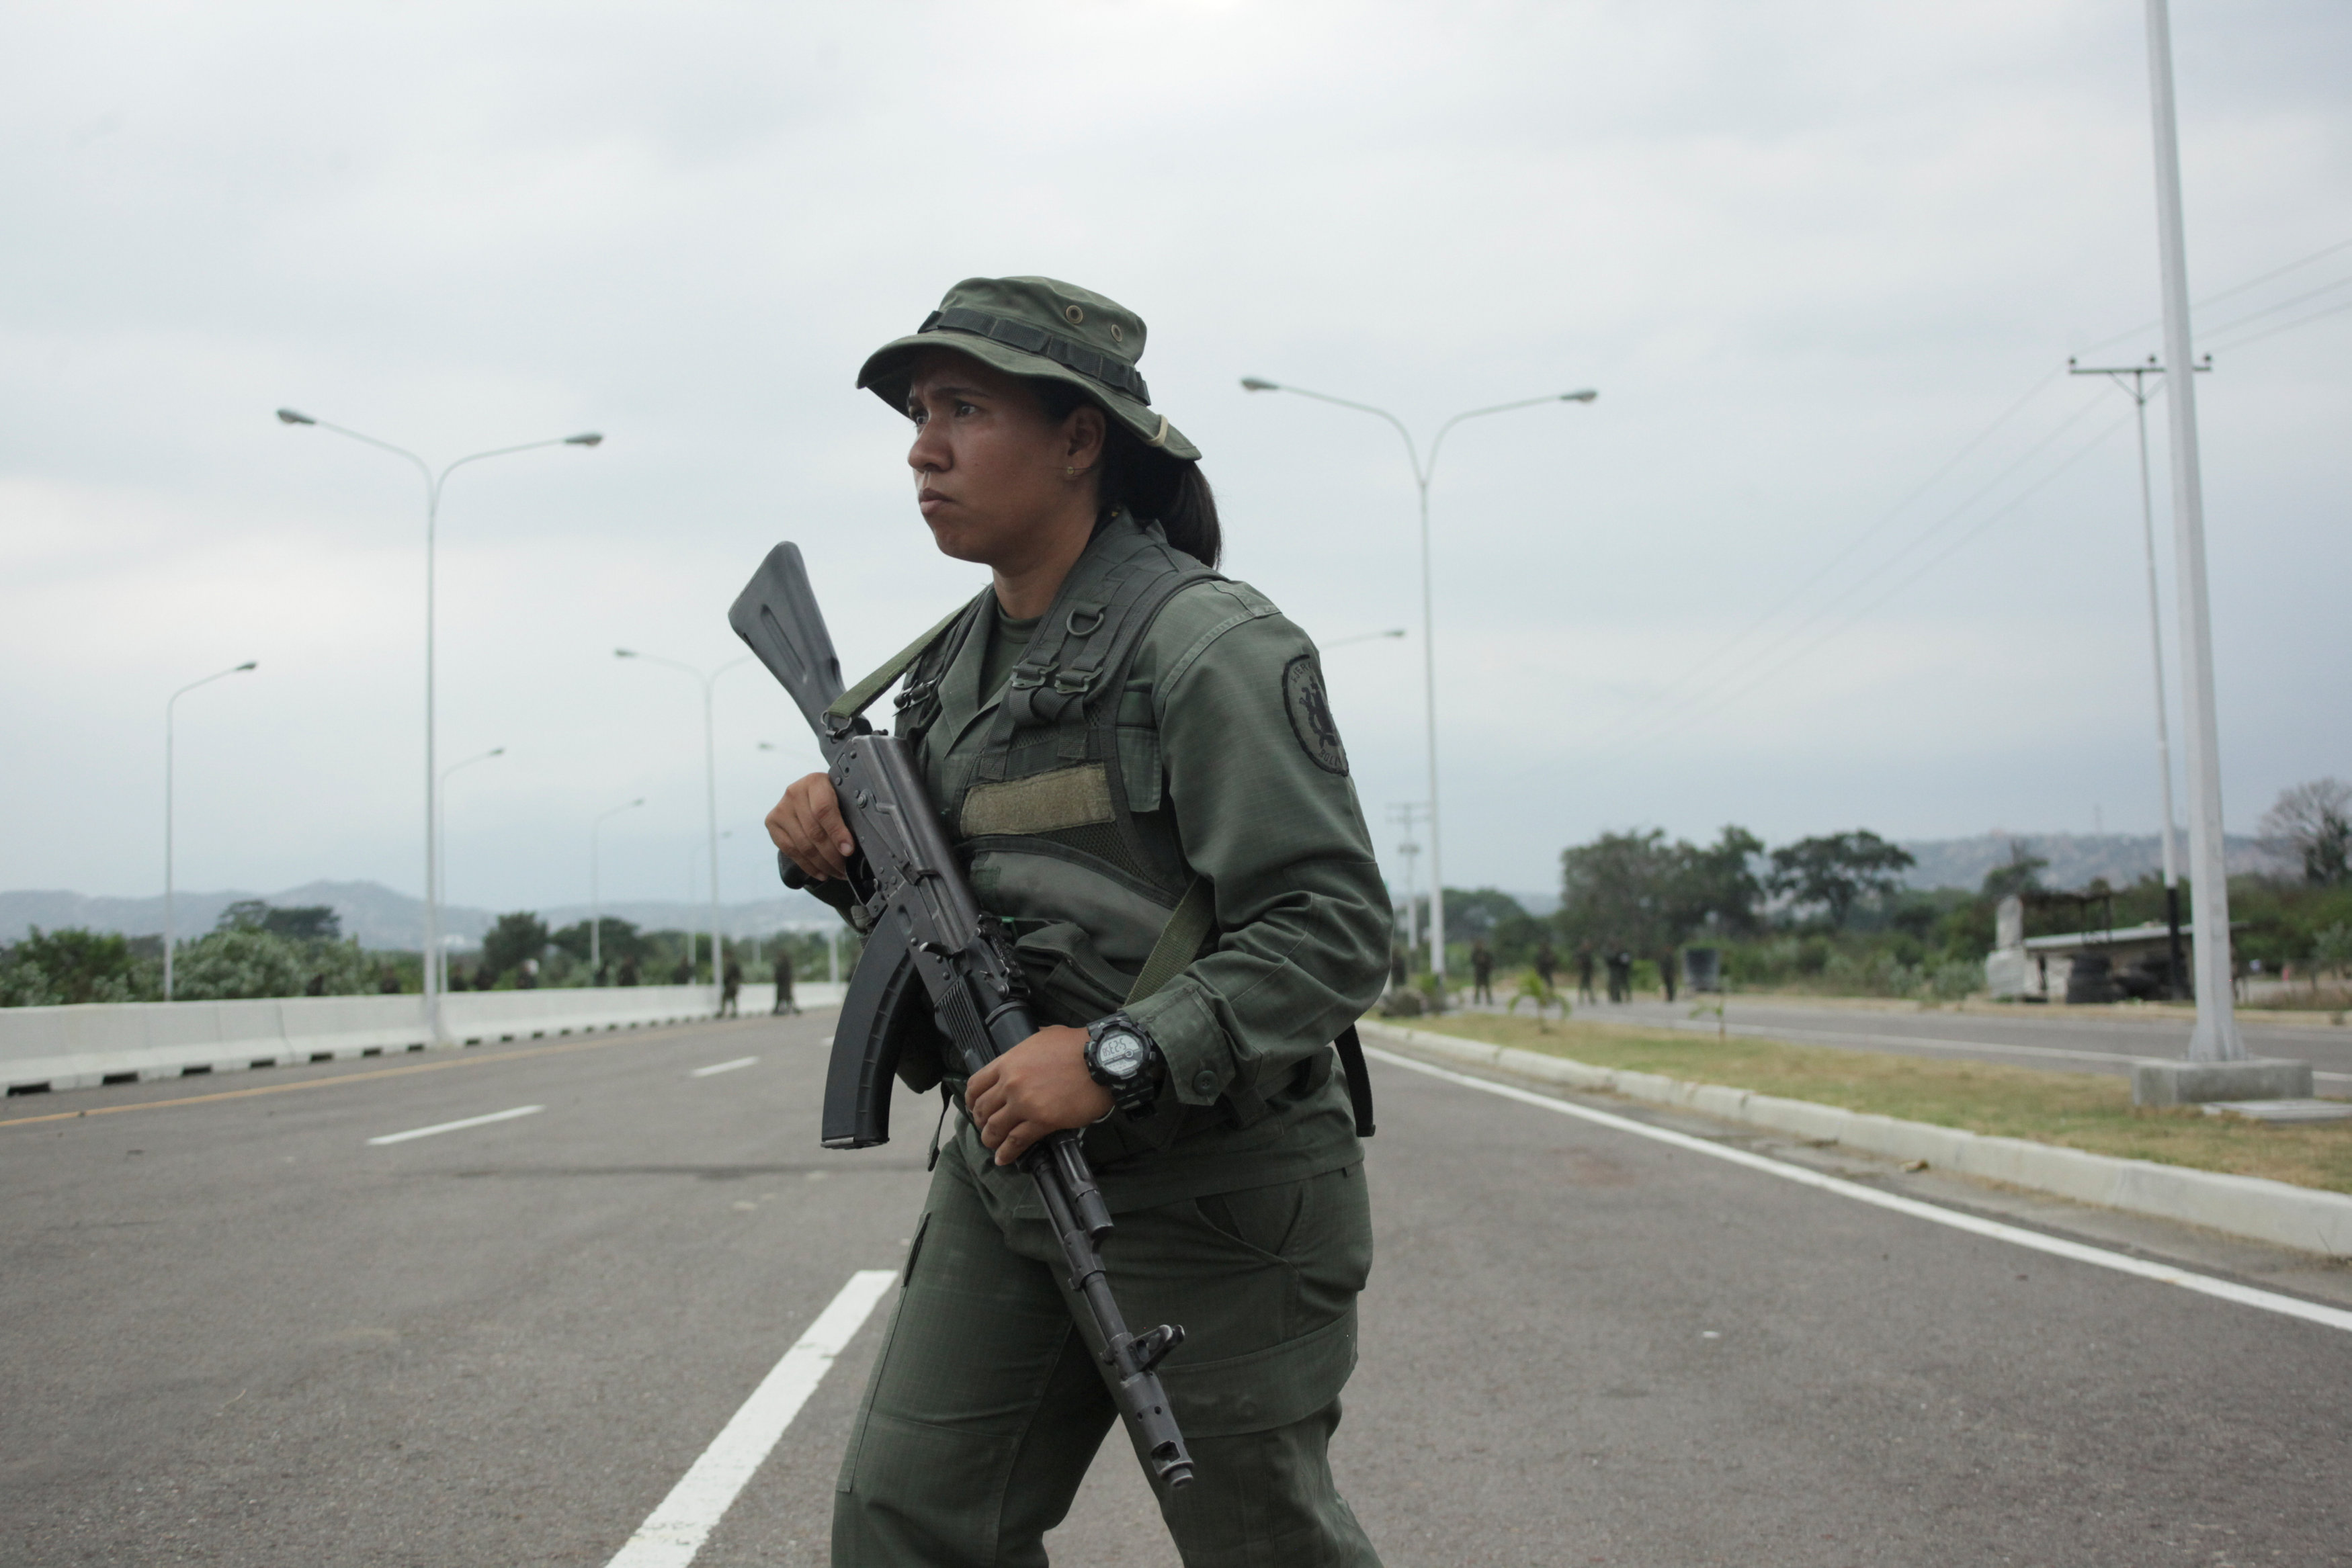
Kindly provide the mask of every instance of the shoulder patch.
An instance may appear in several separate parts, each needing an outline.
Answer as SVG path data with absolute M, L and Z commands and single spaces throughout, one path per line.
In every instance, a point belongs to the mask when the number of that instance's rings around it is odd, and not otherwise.
M 1326 771 L 1343 776 L 1349 773 L 1349 766 L 1315 656 L 1309 653 L 1292 658 L 1283 671 L 1283 688 L 1286 710 L 1293 733 L 1308 758 Z

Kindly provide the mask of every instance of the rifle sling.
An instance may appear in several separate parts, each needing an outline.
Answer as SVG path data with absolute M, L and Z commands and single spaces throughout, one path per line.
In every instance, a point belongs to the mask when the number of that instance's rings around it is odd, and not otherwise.
M 825 710 L 827 716 L 839 724 L 856 717 L 915 664 L 928 647 L 950 628 L 968 610 L 969 604 L 960 606 L 854 686 L 842 693 Z

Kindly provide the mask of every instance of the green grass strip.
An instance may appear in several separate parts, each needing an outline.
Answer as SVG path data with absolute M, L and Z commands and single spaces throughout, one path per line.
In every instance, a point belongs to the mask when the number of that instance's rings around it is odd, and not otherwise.
M 2270 1179 L 2352 1194 L 2352 1121 L 2277 1125 L 2204 1113 L 2200 1108 L 2137 1108 L 2131 1104 L 2128 1081 L 2119 1076 L 2062 1072 L 1968 1061 L 1843 1050 L 1744 1037 L 1724 1039 L 1580 1019 L 1544 1022 L 1515 1016 L 1460 1015 L 1395 1020 L 1412 1029 L 1544 1052 L 1601 1068 L 1633 1070 L 1994 1135 L 2032 1140 L 2099 1154 Z

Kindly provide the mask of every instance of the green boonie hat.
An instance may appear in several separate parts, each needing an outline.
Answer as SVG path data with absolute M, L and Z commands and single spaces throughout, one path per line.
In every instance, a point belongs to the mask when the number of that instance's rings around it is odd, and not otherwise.
M 1073 285 L 1041 277 L 970 277 L 954 286 L 915 333 L 887 344 L 866 360 L 856 382 L 904 414 L 911 360 L 924 349 L 951 349 L 1013 375 L 1055 379 L 1076 386 L 1151 447 L 1181 460 L 1198 461 L 1201 453 L 1164 416 L 1150 411 L 1149 388 L 1138 368 L 1147 333 L 1142 319 L 1114 301 Z

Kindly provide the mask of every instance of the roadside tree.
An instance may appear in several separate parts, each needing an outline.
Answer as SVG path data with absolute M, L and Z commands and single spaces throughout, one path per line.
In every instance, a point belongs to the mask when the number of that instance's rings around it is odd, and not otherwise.
M 2300 863 L 2306 883 L 2331 886 L 2352 881 L 2352 785 L 2333 778 L 2324 778 L 2284 789 L 2258 826 L 2268 848 L 2284 859 Z
M 1916 862 L 1909 852 L 1864 829 L 1807 839 L 1771 852 L 1771 886 L 1801 907 L 1822 907 L 1833 929 L 1843 929 L 1856 903 L 1867 894 L 1889 895 L 1901 885 L 1899 873 Z

